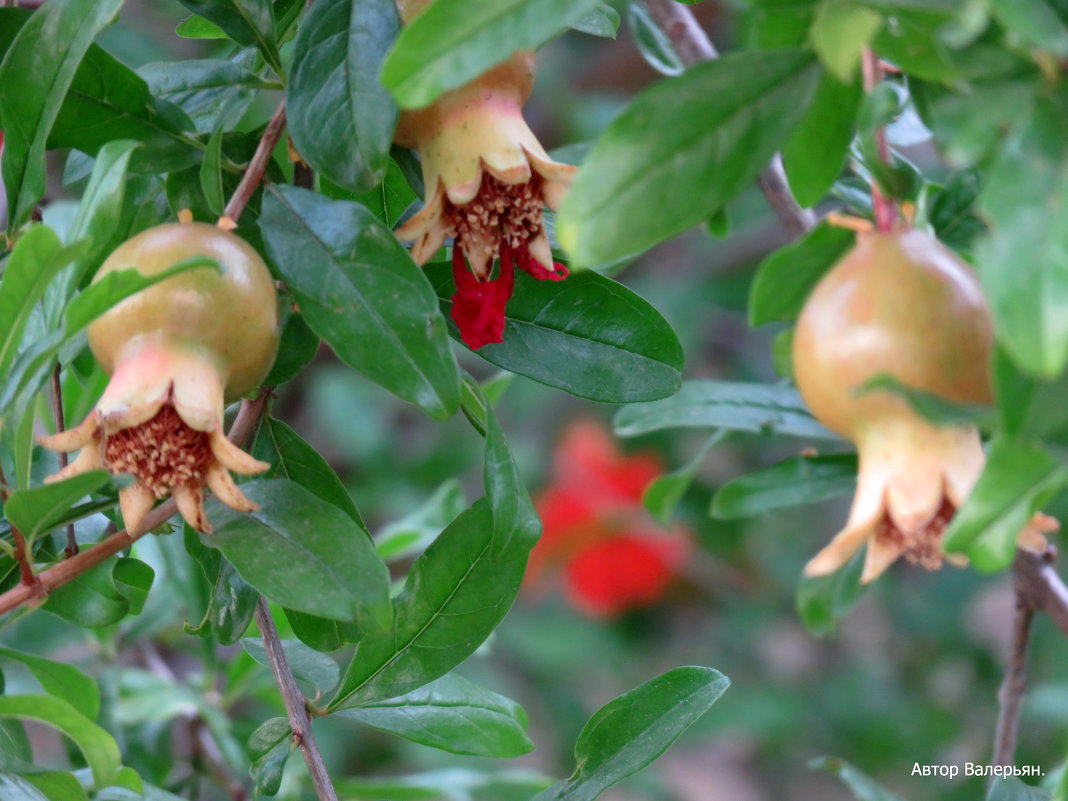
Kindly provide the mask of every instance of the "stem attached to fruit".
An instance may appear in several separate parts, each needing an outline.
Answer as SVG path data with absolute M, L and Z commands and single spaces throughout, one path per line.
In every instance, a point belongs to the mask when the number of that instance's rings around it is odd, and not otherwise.
M 719 54 L 689 9 L 674 0 L 646 0 L 645 4 L 652 18 L 664 32 L 680 60 L 686 66 L 717 59 Z M 810 209 L 802 209 L 790 190 L 780 156 L 776 154 L 758 178 L 757 183 L 776 215 L 792 236 L 800 236 L 813 227 L 816 222 L 815 214 Z
M 896 205 L 893 199 L 885 196 L 877 184 L 877 180 L 873 175 L 871 187 L 873 206 L 877 231 L 888 232 L 892 230 L 897 216 Z M 862 64 L 864 87 L 865 91 L 870 93 L 883 79 L 883 68 L 878 56 L 872 48 L 865 47 L 863 51 Z M 879 158 L 886 164 L 890 164 L 890 153 L 884 126 L 880 126 L 874 133 Z

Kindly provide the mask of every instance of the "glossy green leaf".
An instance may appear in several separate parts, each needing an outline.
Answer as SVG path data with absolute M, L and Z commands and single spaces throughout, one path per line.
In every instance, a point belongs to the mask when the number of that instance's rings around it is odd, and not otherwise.
M 994 439 L 988 449 L 987 463 L 975 486 L 943 535 L 943 546 L 946 551 L 963 551 L 978 570 L 997 571 L 1010 566 L 1015 552 L 1018 535 L 1034 514 L 1068 482 L 1068 468 L 1039 445 L 1018 441 L 1005 437 Z
M 41 695 L 20 695 L 16 696 L 0 696 L 0 716 L 41 722 L 58 730 L 71 739 L 83 754 L 92 772 L 93 786 L 98 788 L 106 786 L 115 776 L 119 770 L 121 762 L 121 754 L 115 741 L 107 731 L 94 723 L 67 702 L 57 697 Z
M 337 710 L 403 695 L 443 675 L 469 656 L 499 623 L 512 603 L 523 576 L 527 554 L 523 548 L 494 557 L 494 522 L 488 503 L 482 499 L 452 522 L 413 565 L 400 595 L 395 600 L 395 626 L 390 633 L 361 639 L 340 688 L 328 707 Z
M 814 49 L 826 67 L 840 82 L 860 84 L 858 76 L 862 49 L 867 46 L 883 24 L 882 16 L 871 9 L 849 0 L 823 0 L 818 7 L 810 32 L 810 36 Z
M 389 620 L 389 575 L 367 535 L 349 516 L 296 483 L 278 478 L 244 483 L 241 490 L 261 508 L 245 515 L 215 501 L 208 504 L 208 517 L 215 525 L 215 533 L 201 537 L 206 546 L 218 548 L 244 579 L 270 600 L 298 611 L 343 620 L 357 620 L 377 628 Z
M 33 206 L 43 197 L 46 181 L 44 156 L 50 132 L 78 67 L 97 34 L 113 21 L 122 5 L 122 0 L 60 0 L 42 7 L 21 28 L 0 65 L 0 128 L 5 134 L 2 162 L 3 183 L 7 192 L 9 216 L 8 229 L 13 232 L 29 219 Z M 28 75 L 48 76 L 48 80 L 28 85 L 25 80 Z
M 446 326 L 429 283 L 401 245 L 364 207 L 354 203 L 334 201 L 304 189 L 274 186 L 266 194 L 260 224 L 270 255 L 296 296 L 307 323 L 332 346 L 339 357 L 355 369 L 436 418 L 445 419 L 456 411 L 459 401 L 459 374 L 448 343 Z
M 749 303 L 749 318 L 751 325 L 756 326 L 775 320 L 792 321 L 796 319 L 811 291 L 823 276 L 854 244 L 855 236 L 851 231 L 830 225 L 824 220 L 800 239 L 772 253 L 760 265 L 750 290 Z
M 110 482 L 112 476 L 103 469 L 80 474 L 59 482 L 14 492 L 9 497 L 4 506 L 5 516 L 31 541 L 55 528 L 61 520 L 65 519 L 74 504 L 88 494 L 99 490 Z
M 1001 345 L 1025 372 L 1047 379 L 1056 378 L 1068 364 L 1068 145 L 1063 135 L 1065 119 L 1050 103 L 1039 103 L 1031 116 L 1022 119 L 990 169 L 981 198 L 981 207 L 993 224 L 992 234 L 978 242 L 976 256 L 980 277 L 992 306 Z
M 398 110 L 392 97 L 378 79 L 384 56 L 400 28 L 394 0 L 321 0 L 313 5 L 304 19 L 296 40 L 287 93 L 288 129 L 303 160 L 337 185 L 355 191 L 368 191 L 380 182 L 385 174 Z
M 282 640 L 281 644 L 291 671 L 294 677 L 311 685 L 318 694 L 327 694 L 336 687 L 340 678 L 340 671 L 336 661 L 296 640 Z M 269 667 L 270 663 L 262 638 L 242 638 L 241 645 L 252 658 L 261 664 Z
M 382 68 L 382 82 L 405 108 L 417 108 L 428 105 L 444 92 L 469 82 L 495 64 L 508 59 L 515 51 L 532 50 L 566 30 L 599 6 L 597 0 L 498 0 L 490 4 L 472 0 L 437 0 L 404 27 Z
M 977 213 L 975 206 L 981 187 L 982 176 L 978 170 L 964 170 L 953 175 L 943 187 L 933 188 L 927 199 L 927 218 L 938 240 L 951 249 L 971 253 L 975 238 L 989 229 Z
M 849 146 L 854 136 L 856 118 L 862 95 L 862 83 L 858 80 L 844 83 L 825 73 L 820 79 L 809 106 L 783 147 L 783 161 L 791 189 L 802 208 L 815 206 L 824 199 L 844 167 Z
M 808 763 L 811 769 L 825 771 L 837 776 L 853 794 L 857 801 L 900 801 L 899 797 L 884 788 L 867 775 L 848 762 L 835 757 L 820 757 Z
M 195 530 L 185 523 L 184 528 L 185 549 L 198 563 L 210 588 L 203 617 L 195 627 L 186 622 L 185 631 L 202 637 L 213 636 L 223 645 L 232 645 L 244 634 L 252 620 L 260 594 L 244 580 L 232 566 L 217 550 L 204 546 Z
M 121 620 L 129 613 L 130 603 L 116 587 L 111 573 L 116 562 L 108 560 L 79 575 L 70 581 L 53 589 L 48 596 L 44 609 L 80 627 L 95 628 L 112 624 Z
M 581 732 L 575 747 L 576 769 L 572 776 L 537 796 L 535 801 L 592 801 L 606 789 L 646 767 L 667 750 L 683 732 L 710 708 L 729 686 L 729 680 L 719 672 L 706 667 L 680 667 L 663 674 L 618 697 L 593 715 Z
M 248 747 L 251 765 L 250 770 L 257 795 L 272 796 L 279 792 L 285 763 L 294 747 L 290 725 L 286 718 L 279 717 L 267 720 L 256 729 L 249 738 Z
M 176 105 L 184 111 L 200 133 L 208 133 L 220 126 L 226 129 L 235 127 L 255 97 L 256 91 L 274 86 L 246 68 L 253 60 L 239 55 L 232 60 L 206 59 L 149 63 L 139 68 L 138 73 L 146 82 L 153 95 Z
M 959 77 L 950 51 L 941 38 L 941 31 L 950 18 L 943 9 L 935 9 L 933 3 L 918 3 L 911 8 L 901 7 L 893 9 L 893 24 L 884 25 L 873 41 L 873 48 L 880 56 L 894 64 L 911 76 L 919 79 L 931 81 L 951 81 Z
M 484 484 L 493 519 L 494 533 L 491 557 L 504 558 L 511 553 L 528 551 L 533 547 L 542 531 L 542 526 L 506 442 L 503 432 L 492 411 L 487 405 L 486 414 L 487 424 L 485 450 Z
M 143 609 L 155 577 L 155 572 L 151 566 L 137 558 L 118 558 L 111 573 L 115 588 L 127 601 L 129 606 L 128 614 L 134 615 L 140 614 Z
M 419 198 L 397 161 L 392 159 L 388 163 L 383 181 L 375 188 L 366 192 L 353 192 L 337 186 L 320 176 L 319 186 L 322 193 L 335 199 L 354 200 L 364 205 L 387 227 L 393 228 Z M 417 162 L 416 169 L 420 169 Z
M 42 792 L 49 801 L 88 801 L 88 795 L 76 776 L 72 773 L 61 771 L 46 771 L 25 774 L 21 777 Z M 107 787 L 96 794 L 93 801 L 108 801 Z M 128 801 L 127 797 L 115 801 Z M 1 796 L 7 801 L 7 796 Z
M 287 608 L 283 610 L 295 636 L 302 642 L 317 651 L 332 652 L 349 643 L 355 642 L 362 636 L 359 627 L 355 624 L 307 614 Z
M 425 503 L 401 519 L 388 524 L 379 531 L 375 538 L 376 547 L 382 558 L 388 561 L 416 554 L 424 550 L 452 520 L 462 513 L 468 505 L 460 482 L 455 479 L 449 479 L 441 485 Z
M 275 38 L 275 24 L 271 0 L 179 0 L 182 4 L 195 13 L 215 24 L 238 43 L 257 47 L 267 62 L 278 72 L 282 71 Z
M 799 617 L 809 631 L 817 635 L 827 635 L 834 631 L 838 622 L 853 606 L 867 587 L 860 582 L 866 553 L 861 550 L 845 566 L 826 576 L 811 577 L 802 575 L 798 583 L 795 601 Z
M 282 306 L 282 333 L 278 354 L 269 374 L 262 382 L 264 386 L 275 386 L 285 383 L 297 377 L 314 357 L 320 345 L 320 339 L 308 326 L 303 315 L 293 308 L 291 303 L 283 299 Z
M 1068 56 L 1068 26 L 1053 8 L 1055 4 L 1045 0 L 989 0 L 991 9 L 996 19 L 1009 31 L 1020 39 L 1023 44 L 1045 50 L 1059 57 Z
M 683 354 L 678 339 L 668 323 L 651 305 L 623 285 L 594 272 L 588 271 L 571 275 L 563 281 L 538 281 L 520 272 L 516 277 L 516 291 L 507 308 L 504 342 L 484 346 L 476 352 L 492 364 L 578 396 L 603 402 L 624 403 L 665 397 L 675 392 L 680 385 Z M 440 297 L 443 310 L 449 311 L 454 290 L 450 268 L 436 263 L 426 270 Z
M 0 770 L 0 796 L 7 801 L 52 801 L 31 783 L 21 776 Z
M 639 2 L 631 2 L 627 7 L 628 21 L 636 45 L 647 62 L 661 74 L 671 76 L 681 74 L 685 68 L 666 33 L 656 23 L 643 3 Z
M 759 516 L 771 510 L 818 502 L 852 493 L 856 485 L 857 460 L 855 454 L 836 454 L 823 456 L 794 456 L 770 467 L 736 478 L 719 489 L 713 499 L 710 512 L 714 518 L 725 520 Z
M 41 685 L 46 692 L 67 702 L 79 712 L 90 720 L 96 720 L 100 709 L 100 694 L 95 681 L 75 666 L 46 659 L 39 656 L 21 653 L 7 648 L 0 648 L 0 658 L 13 660 L 24 664 Z
M 179 23 L 175 31 L 177 35 L 184 38 L 201 39 L 225 39 L 229 38 L 224 30 L 214 23 L 198 15 L 192 15 Z
M 621 21 L 618 11 L 605 0 L 598 0 L 592 10 L 571 24 L 572 29 L 595 36 L 607 38 L 615 38 Z
M 714 215 L 756 177 L 786 140 L 801 117 L 819 78 L 819 69 L 809 53 L 745 51 L 694 66 L 681 75 L 660 82 L 645 90 L 608 126 L 585 161 L 561 207 L 557 220 L 557 234 L 562 245 L 579 265 L 596 265 L 636 254 Z
M 519 756 L 534 749 L 534 745 L 526 735 L 527 714 L 515 701 L 485 689 L 457 675 L 449 674 L 402 696 L 375 702 L 338 713 L 373 728 L 392 733 L 419 744 L 458 754 L 497 758 L 509 758 Z
M 791 387 L 767 384 L 707 381 L 686 381 L 676 395 L 663 400 L 625 406 L 617 414 L 613 423 L 617 436 L 629 437 L 668 428 L 720 428 L 766 434 L 786 435 L 836 441 L 837 436 L 817 422 L 808 411 L 796 390 Z
M 269 416 L 261 425 L 250 450 L 253 456 L 270 464 L 271 468 L 261 478 L 285 478 L 302 486 L 318 497 L 340 509 L 362 529 L 366 527 L 350 495 L 335 472 L 321 455 L 286 424 Z
M 211 135 L 199 171 L 201 187 L 209 209 L 217 216 L 222 216 L 226 199 L 224 195 L 223 181 L 221 171 L 223 128 L 218 128 Z

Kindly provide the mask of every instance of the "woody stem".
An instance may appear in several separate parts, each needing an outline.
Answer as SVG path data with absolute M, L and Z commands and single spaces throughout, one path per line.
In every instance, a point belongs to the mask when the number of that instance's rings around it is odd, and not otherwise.
M 879 187 L 877 179 L 873 175 L 871 189 L 876 228 L 882 232 L 891 232 L 897 215 L 896 205 L 893 199 L 886 196 Z M 864 47 L 862 58 L 862 70 L 865 91 L 869 93 L 883 80 L 883 70 L 881 62 L 874 50 Z M 874 133 L 878 157 L 885 164 L 890 164 L 891 158 L 884 126 L 879 126 Z

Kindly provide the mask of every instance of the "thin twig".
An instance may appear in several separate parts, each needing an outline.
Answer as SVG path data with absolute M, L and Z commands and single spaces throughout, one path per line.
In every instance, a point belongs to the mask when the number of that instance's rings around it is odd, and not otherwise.
M 81 551 L 75 556 L 58 563 L 36 576 L 37 582 L 32 587 L 23 583 L 0 595 L 0 615 L 22 605 L 39 599 L 112 556 L 129 547 L 145 534 L 166 522 L 177 510 L 176 502 L 171 498 L 147 513 L 138 529 L 119 531 L 93 546 Z M 242 402 L 240 410 L 228 434 L 228 439 L 240 446 L 251 435 L 266 405 L 268 395 L 264 393 L 254 400 Z
M 15 556 L 19 566 L 21 579 L 19 587 L 24 587 L 32 593 L 37 594 L 40 590 L 40 583 L 38 577 L 34 572 L 31 558 L 25 537 L 18 527 L 9 521 L 15 547 Z
M 871 184 L 871 190 L 876 227 L 881 232 L 892 231 L 897 215 L 896 205 L 893 199 L 883 194 L 874 175 Z M 862 65 L 863 81 L 865 92 L 870 93 L 883 79 L 883 66 L 878 56 L 872 48 L 864 47 L 862 57 Z M 889 165 L 891 160 L 884 126 L 879 126 L 874 133 L 878 157 L 883 163 Z
M 51 376 L 51 394 L 52 408 L 56 433 L 60 433 L 65 430 L 65 426 L 61 380 L 61 365 L 57 362 Z M 64 553 L 67 559 L 79 553 L 79 547 L 77 543 L 74 525 L 69 523 L 66 528 L 67 544 Z M 57 454 L 60 471 L 68 466 L 68 454 L 60 450 Z
M 300 747 L 311 776 L 318 798 L 322 801 L 337 801 L 337 795 L 325 766 L 311 727 L 311 720 L 305 700 L 288 665 L 279 635 L 266 601 L 261 597 L 258 602 L 255 615 L 270 665 L 280 690 L 295 741 Z
M 1013 630 L 1012 651 L 1008 668 L 998 693 L 999 712 L 996 724 L 992 764 L 998 766 L 1009 766 L 1014 765 L 1020 713 L 1024 693 L 1027 687 L 1027 653 L 1034 610 L 1024 595 L 1016 591 L 1016 609 Z
M 224 210 L 224 216 L 236 223 L 240 217 L 255 190 L 262 180 L 275 148 L 279 142 L 286 125 L 285 105 L 283 101 L 268 124 L 266 129 L 241 181 L 228 202 Z
M 653 20 L 664 32 L 682 63 L 688 67 L 698 63 L 718 58 L 718 52 L 689 9 L 674 0 L 646 0 L 646 5 Z M 761 172 L 757 182 L 772 209 L 792 236 L 800 236 L 816 224 L 816 215 L 810 210 L 801 208 L 790 190 L 780 156 L 776 154 L 769 165 Z
M 1043 553 L 1019 549 L 1013 565 L 1014 581 L 1017 593 L 1023 597 L 1032 608 L 1043 611 L 1064 635 L 1068 638 L 1068 588 L 1052 566 L 1056 554 L 1052 548 Z

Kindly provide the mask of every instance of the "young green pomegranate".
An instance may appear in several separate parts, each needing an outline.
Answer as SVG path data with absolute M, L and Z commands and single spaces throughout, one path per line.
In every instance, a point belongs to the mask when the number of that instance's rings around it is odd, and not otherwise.
M 543 220 L 543 207 L 557 208 L 573 177 L 576 168 L 552 161 L 529 128 L 521 112 L 533 86 L 535 57 L 532 52 L 520 52 L 465 85 L 442 95 L 429 107 L 402 113 L 394 138 L 396 143 L 419 150 L 426 192 L 425 207 L 395 231 L 400 240 L 413 241 L 412 258 L 422 266 L 450 237 L 454 237 L 453 270 L 456 285 L 452 313 L 465 343 L 474 348 L 503 340 L 505 306 L 513 291 L 515 266 L 540 280 L 560 280 L 568 275 L 565 265 L 554 263 Z M 398 0 L 402 19 L 407 23 L 427 5 L 427 0 Z M 497 277 L 492 276 L 496 257 L 500 259 Z
M 991 402 L 989 371 L 993 338 L 990 314 L 973 270 L 928 233 L 906 227 L 900 231 L 860 233 L 856 246 L 823 277 L 807 301 L 798 322 L 792 349 L 797 387 L 818 421 L 856 443 L 859 459 L 858 486 L 846 527 L 805 568 L 809 576 L 827 575 L 844 565 L 865 542 L 868 547 L 861 581 L 871 582 L 901 555 L 931 570 L 940 566 L 944 557 L 940 541 L 943 531 L 974 485 L 985 463 L 978 429 L 967 425 L 936 426 L 920 418 L 901 397 L 883 390 L 859 394 L 855 391 L 875 376 L 889 374 L 905 385 L 961 403 Z M 1049 519 L 1039 515 L 1022 536 L 1020 544 L 1045 545 L 1040 533 Z
M 135 268 L 145 275 L 154 275 L 186 259 L 204 255 L 217 261 L 222 270 L 195 269 L 167 279 L 120 302 L 88 327 L 89 346 L 111 381 L 93 411 L 78 427 L 39 440 L 44 447 L 67 452 L 81 449 L 79 457 L 49 480 L 59 480 L 101 466 L 115 473 L 130 472 L 137 481 L 119 492 L 124 524 L 133 531 L 157 499 L 172 493 L 185 520 L 202 532 L 212 531 L 203 508 L 203 489 L 207 485 L 223 503 L 243 512 L 257 508 L 237 487 L 228 471 L 252 475 L 268 468 L 228 441 L 223 430 L 223 405 L 257 388 L 275 359 L 280 335 L 276 292 L 268 268 L 252 247 L 236 236 L 210 224 L 183 222 L 164 224 L 142 232 L 116 249 L 102 265 L 94 280 L 120 269 Z

